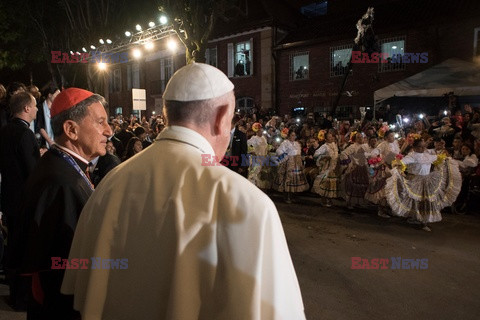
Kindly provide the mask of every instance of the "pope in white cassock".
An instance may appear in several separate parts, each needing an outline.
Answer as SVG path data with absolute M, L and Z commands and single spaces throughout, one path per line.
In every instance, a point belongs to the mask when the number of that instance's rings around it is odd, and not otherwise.
M 109 319 L 209 319 L 305 319 L 303 304 L 300 290 L 276 207 L 268 197 L 245 178 L 223 166 L 202 166 L 202 153 L 222 158 L 230 140 L 230 125 L 235 105 L 234 86 L 220 70 L 206 64 L 192 63 L 178 70 L 170 80 L 163 96 L 167 127 L 152 146 L 118 166 L 104 178 L 85 206 L 78 222 L 69 258 L 128 259 L 128 269 L 104 268 L 67 270 L 63 282 L 62 293 L 74 295 L 74 308 L 80 311 L 84 320 Z

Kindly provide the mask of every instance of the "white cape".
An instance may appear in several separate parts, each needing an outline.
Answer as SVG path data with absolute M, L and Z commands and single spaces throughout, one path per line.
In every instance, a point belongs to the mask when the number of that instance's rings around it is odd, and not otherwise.
M 78 223 L 69 258 L 128 259 L 128 269 L 82 269 L 66 271 L 62 289 L 64 294 L 75 294 L 74 307 L 81 312 L 83 320 L 110 319 L 114 320 L 149 319 L 279 319 L 292 320 L 305 318 L 300 290 L 278 214 L 273 202 L 255 186 L 239 175 L 222 166 L 202 166 L 201 154 L 215 154 L 207 140 L 194 131 L 183 127 L 168 127 L 153 145 L 116 168 L 102 181 L 85 206 Z

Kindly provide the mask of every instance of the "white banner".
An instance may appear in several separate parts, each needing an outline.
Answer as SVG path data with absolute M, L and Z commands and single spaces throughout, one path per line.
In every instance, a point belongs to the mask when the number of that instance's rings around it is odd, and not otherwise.
M 146 90 L 144 89 L 132 89 L 133 109 L 134 110 L 146 110 Z

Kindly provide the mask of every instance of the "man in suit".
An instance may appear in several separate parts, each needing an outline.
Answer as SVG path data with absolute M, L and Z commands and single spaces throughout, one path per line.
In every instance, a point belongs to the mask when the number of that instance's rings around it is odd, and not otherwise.
M 20 245 L 19 252 L 23 252 L 22 267 L 23 273 L 32 275 L 32 285 L 33 299 L 26 314 L 29 319 L 70 320 L 79 318 L 79 314 L 73 310 L 73 297 L 62 295 L 60 289 L 65 269 L 55 267 L 52 263 L 53 259 L 67 259 L 76 225 L 81 211 L 94 189 L 87 170 L 90 162 L 96 157 L 105 155 L 108 138 L 112 135 L 105 109 L 106 100 L 101 96 L 79 88 L 69 88 L 62 91 L 54 100 L 51 107 L 52 126 L 55 143 L 40 159 L 25 185 L 26 195 L 21 216 L 24 221 L 26 238 Z
M 246 178 L 248 177 L 248 164 L 246 160 L 248 155 L 247 139 L 246 134 L 239 129 L 242 124 L 239 116 L 235 115 L 232 120 L 232 125 L 231 138 L 229 147 L 228 158 L 228 167 L 233 171 L 238 173 Z
M 51 124 L 51 117 L 50 112 L 53 101 L 60 92 L 59 88 L 51 84 L 43 93 L 44 101 L 38 105 L 38 109 L 36 121 L 35 132 L 40 134 L 40 146 L 44 148 L 49 147 L 53 144 L 53 132 Z
M 29 128 L 31 122 L 36 118 L 37 110 L 35 98 L 30 93 L 24 92 L 20 92 L 11 97 L 10 104 L 10 109 L 14 118 L 0 130 L 0 172 L 2 177 L 1 186 L 2 195 L 1 198 L 1 207 L 5 215 L 6 225 L 9 231 L 9 245 L 7 249 L 7 270 L 10 287 L 11 302 L 15 309 L 26 309 L 26 298 L 27 290 L 21 290 L 26 286 L 20 285 L 21 279 L 15 275 L 15 270 L 17 266 L 13 257 L 14 251 L 13 249 L 21 236 L 18 215 L 18 210 L 22 203 L 24 196 L 23 188 L 27 179 L 32 172 L 37 161 L 41 157 L 34 133 Z
M 92 182 L 96 188 L 101 180 L 105 177 L 108 172 L 121 163 L 121 161 L 115 154 L 115 148 L 112 141 L 107 141 L 106 149 L 107 153 L 103 156 L 100 156 L 96 165 L 91 175 Z

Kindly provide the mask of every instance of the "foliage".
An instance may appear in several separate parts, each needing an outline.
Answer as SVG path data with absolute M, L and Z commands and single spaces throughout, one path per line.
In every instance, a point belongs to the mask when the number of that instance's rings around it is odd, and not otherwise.
M 225 13 L 225 11 L 235 5 L 237 1 L 231 0 L 164 0 L 158 9 L 167 15 L 175 30 L 179 38 L 186 47 L 186 57 L 187 63 L 195 62 L 205 62 L 205 52 L 210 34 L 217 19 Z

